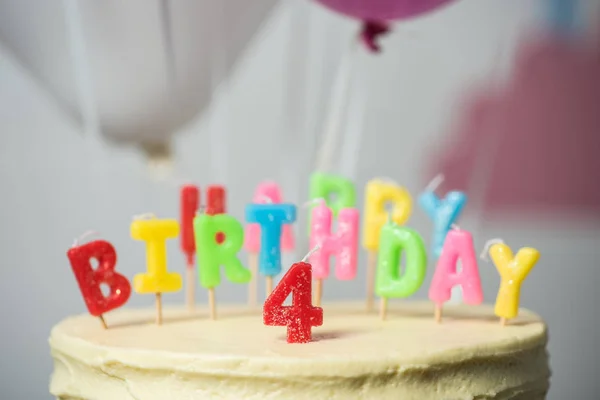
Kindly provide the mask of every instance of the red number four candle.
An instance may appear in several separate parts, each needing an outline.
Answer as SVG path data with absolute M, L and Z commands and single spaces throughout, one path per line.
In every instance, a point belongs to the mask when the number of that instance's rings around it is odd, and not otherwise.
M 311 341 L 311 328 L 315 326 L 321 326 L 323 322 L 323 312 L 322 308 L 314 307 L 311 302 L 312 294 L 312 268 L 310 264 L 305 262 L 294 263 L 284 276 L 264 304 L 263 314 L 263 318 L 265 325 L 277 326 L 287 326 L 287 343 L 306 343 Z M 292 294 L 292 306 L 282 306 L 289 294 Z

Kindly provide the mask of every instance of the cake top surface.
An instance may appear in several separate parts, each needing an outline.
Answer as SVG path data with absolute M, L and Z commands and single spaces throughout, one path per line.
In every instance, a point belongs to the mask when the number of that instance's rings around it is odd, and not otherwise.
M 112 362 L 148 369 L 164 369 L 215 374 L 263 376 L 307 375 L 334 376 L 351 376 L 368 372 L 452 363 L 479 358 L 483 359 L 530 349 L 545 345 L 547 328 L 539 316 L 522 309 L 519 317 L 503 328 L 489 306 L 446 306 L 441 325 L 433 320 L 433 304 L 418 302 L 390 303 L 387 320 L 382 321 L 376 312 L 367 313 L 362 303 L 324 304 L 324 326 L 313 329 L 313 342 L 305 344 L 287 344 L 286 339 L 286 327 L 263 326 L 261 310 L 244 307 L 219 306 L 217 321 L 210 320 L 206 308 L 199 308 L 192 313 L 184 308 L 164 308 L 163 326 L 154 325 L 155 309 L 116 311 L 106 316 L 109 330 L 103 329 L 98 319 L 85 314 L 68 318 L 53 328 L 50 339 L 52 349 L 87 364 Z M 297 368 L 303 364 L 311 368 Z

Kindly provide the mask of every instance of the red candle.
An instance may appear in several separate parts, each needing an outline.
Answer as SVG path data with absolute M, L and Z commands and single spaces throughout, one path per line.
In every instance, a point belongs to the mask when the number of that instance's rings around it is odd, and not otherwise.
M 206 192 L 207 199 L 206 214 L 213 215 L 226 213 L 226 191 L 224 187 L 220 185 L 212 185 L 207 187 Z
M 283 277 L 280 282 L 267 299 L 264 304 L 263 311 L 263 320 L 265 325 L 276 326 L 287 326 L 287 343 L 306 343 L 311 341 L 311 330 L 313 326 L 321 326 L 323 322 L 323 312 L 322 308 L 313 306 L 311 302 L 312 296 L 312 266 L 308 263 L 304 262 L 294 263 Z M 291 292 L 292 296 L 292 306 L 284 306 L 283 304 Z
M 185 185 L 181 188 L 180 195 L 180 210 L 181 216 L 180 225 L 181 229 L 180 234 L 180 242 L 182 251 L 186 254 L 188 268 L 194 268 L 195 243 L 193 225 L 193 220 L 199 207 L 201 197 L 199 187 L 192 185 Z
M 209 185 L 206 190 L 207 199 L 206 214 L 211 215 L 222 214 L 226 213 L 226 191 L 224 187 L 220 185 Z M 218 232 L 215 238 L 216 242 L 220 244 L 224 242 L 225 238 L 224 234 L 222 232 Z
M 102 315 L 107 312 L 120 307 L 128 301 L 131 293 L 131 286 L 128 279 L 115 271 L 117 257 L 115 249 L 109 242 L 102 240 L 98 240 L 79 246 L 73 246 L 67 253 L 72 268 L 89 312 L 92 316 L 100 317 L 105 326 Z M 103 295 L 100 284 L 108 285 L 110 292 L 108 296 Z M 97 259 L 98 266 L 95 270 L 91 264 L 91 259 Z

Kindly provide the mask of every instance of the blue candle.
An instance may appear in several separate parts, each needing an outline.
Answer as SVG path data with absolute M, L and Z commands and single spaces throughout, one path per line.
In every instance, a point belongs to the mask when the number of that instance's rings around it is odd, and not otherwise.
M 432 245 L 432 253 L 435 258 L 439 257 L 446 237 L 448 232 L 460 215 L 467 201 L 467 197 L 465 193 L 458 191 L 449 192 L 444 199 L 440 199 L 432 190 L 427 190 L 421 194 L 418 200 L 419 204 L 432 220 L 434 225 Z
M 246 221 L 249 223 L 255 223 L 260 225 L 261 231 L 261 246 L 259 254 L 259 269 L 261 273 L 266 276 L 275 276 L 281 272 L 281 244 L 282 224 L 292 224 L 296 219 L 296 206 L 292 204 L 249 204 L 246 208 Z

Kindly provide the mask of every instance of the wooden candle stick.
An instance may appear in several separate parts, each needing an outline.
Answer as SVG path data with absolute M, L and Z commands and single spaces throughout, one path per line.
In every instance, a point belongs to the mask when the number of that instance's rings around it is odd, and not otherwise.
M 162 297 L 160 292 L 156 294 L 156 324 L 158 325 L 162 325 Z
M 372 311 L 374 307 L 374 298 L 375 278 L 377 259 L 377 253 L 374 251 L 369 251 L 368 254 L 367 277 L 367 285 L 366 289 L 367 293 L 366 298 L 366 303 L 367 311 Z
M 258 272 L 258 253 L 250 253 L 248 257 L 248 261 L 250 272 L 251 270 L 252 277 L 248 287 L 248 305 L 251 307 L 256 307 L 258 302 L 258 278 L 257 280 Z

